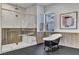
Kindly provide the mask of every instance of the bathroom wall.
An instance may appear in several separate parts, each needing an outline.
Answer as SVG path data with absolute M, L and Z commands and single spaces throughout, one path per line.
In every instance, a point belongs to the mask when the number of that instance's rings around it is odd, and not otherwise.
M 78 3 L 56 3 L 46 8 L 46 13 L 55 13 L 55 32 L 63 33 L 63 38 L 60 43 L 62 45 L 75 48 L 79 48 L 79 5 Z M 60 14 L 62 13 L 75 12 L 73 11 L 77 11 L 78 13 L 77 25 L 77 29 L 60 29 Z
M 23 18 L 22 24 L 22 28 L 27 28 L 25 27 L 30 28 L 36 28 L 37 24 L 36 23 L 36 12 L 37 14 L 36 10 L 37 10 L 35 5 L 33 5 L 25 9 L 24 13 L 25 13 L 24 17 Z
M 37 14 L 36 10 L 37 10 L 35 5 L 29 7 L 25 9 L 18 7 L 17 11 L 16 9 L 17 7 L 10 4 L 2 4 L 2 8 L 5 9 L 11 10 L 16 12 L 14 12 L 2 10 L 2 16 L 4 20 L 2 20 L 2 27 L 5 28 L 36 28 L 36 12 Z M 18 15 L 18 17 L 15 16 Z M 5 15 L 6 15 L 6 16 L 5 17 Z M 8 17 L 9 16 L 11 17 Z M 7 19 L 9 20 L 6 20 Z
M 27 8 L 26 7 L 26 12 L 24 13 L 32 15 L 37 15 L 37 11 L 36 13 L 37 9 L 37 6 L 35 5 L 33 5 L 31 6 Z
M 25 12 L 26 16 L 25 14 L 23 21 L 24 20 L 22 23 L 22 27 L 32 28 L 36 28 L 36 24 L 37 26 L 36 21 L 36 15 L 37 11 L 36 13 L 37 10 L 36 5 L 33 5 L 31 6 L 27 8 L 26 8 Z M 26 25 L 26 23 L 27 23 L 27 24 Z
M 2 45 L 1 47 L 1 40 L 2 42 L 1 37 L 2 39 L 1 34 L 1 3 L 0 6 L 0 54 L 1 52 L 2 47 L 1 49 Z
M 78 23 L 77 24 L 78 26 L 77 27 L 78 29 L 73 29 L 75 30 L 69 29 L 65 29 L 67 30 L 60 29 L 60 14 L 65 13 L 77 11 L 78 13 L 79 14 L 79 5 L 78 7 L 79 4 L 77 3 L 68 3 L 70 4 L 66 3 L 65 4 L 63 3 L 57 3 L 59 4 L 54 4 L 48 7 L 47 8 L 47 14 L 48 12 L 55 13 L 55 23 L 56 21 L 55 27 L 55 31 L 56 31 L 60 32 L 58 31 L 63 32 L 63 31 L 67 32 L 65 31 L 70 32 L 74 32 L 72 31 L 77 32 L 75 31 L 79 32 L 79 18 L 77 20 Z M 78 18 L 79 16 L 78 14 Z M 59 25 L 58 26 L 58 24 L 59 24 Z
M 69 47 L 78 48 L 79 50 L 79 33 L 67 33 L 63 32 L 65 33 L 60 33 L 63 34 L 63 38 L 61 40 L 60 45 L 63 45 Z
M 8 4 L 2 4 L 2 10 L 3 8 L 2 13 L 2 20 L 3 18 L 2 23 L 2 28 L 20 28 L 22 26 L 22 22 L 21 21 L 23 20 L 24 14 L 23 16 L 24 10 L 23 8 L 19 8 L 19 6 L 17 10 L 16 8 L 18 7 Z M 6 9 L 10 11 L 3 10 Z M 15 16 L 18 15 L 18 17 Z

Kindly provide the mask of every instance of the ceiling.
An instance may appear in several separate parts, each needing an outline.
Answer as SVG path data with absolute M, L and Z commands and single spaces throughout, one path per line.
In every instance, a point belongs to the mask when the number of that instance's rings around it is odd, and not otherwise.
M 40 5 L 45 6 L 45 7 L 50 5 L 54 3 L 38 3 L 38 5 Z
M 18 7 L 27 8 L 31 6 L 36 5 L 36 3 L 11 3 L 11 5 L 18 6 Z M 39 3 L 37 4 L 45 7 L 52 4 L 53 3 Z
M 31 3 L 9 3 L 12 5 L 17 6 L 23 8 L 27 8 L 35 4 Z

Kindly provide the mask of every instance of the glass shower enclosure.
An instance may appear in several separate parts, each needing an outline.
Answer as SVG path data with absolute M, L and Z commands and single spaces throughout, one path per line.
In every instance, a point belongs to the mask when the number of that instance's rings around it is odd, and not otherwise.
M 14 50 L 21 48 L 22 48 L 33 45 L 37 44 L 36 41 L 36 29 L 37 31 L 36 26 L 36 15 L 31 14 L 27 14 L 22 11 L 26 11 L 24 9 L 17 7 L 19 6 L 15 6 L 12 4 L 2 4 L 1 10 L 2 12 L 1 27 L 2 41 L 2 45 L 1 43 L 2 49 L 1 51 L 2 53 Z

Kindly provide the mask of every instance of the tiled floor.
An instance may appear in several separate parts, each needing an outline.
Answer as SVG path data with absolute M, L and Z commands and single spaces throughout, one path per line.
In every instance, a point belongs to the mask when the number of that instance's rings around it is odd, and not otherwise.
M 70 47 L 59 46 L 61 47 L 57 50 L 50 52 L 51 51 L 48 52 L 44 51 L 44 45 L 42 44 L 40 45 L 39 45 L 28 47 L 21 49 L 9 52 L 2 54 L 3 55 L 79 55 L 79 49 L 69 48 Z

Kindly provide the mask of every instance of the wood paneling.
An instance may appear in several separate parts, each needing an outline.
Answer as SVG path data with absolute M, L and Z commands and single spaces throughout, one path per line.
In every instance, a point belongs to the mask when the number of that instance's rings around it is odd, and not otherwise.
M 79 34 L 77 33 L 60 33 L 64 36 L 63 37 L 60 42 L 60 45 L 71 47 L 75 48 L 79 48 Z
M 63 35 L 63 36 L 60 41 L 60 45 L 71 47 L 75 48 L 79 48 L 79 34 L 77 33 L 69 33 L 61 32 L 63 33 L 59 32 L 56 32 L 59 33 L 60 33 Z M 38 44 L 43 42 L 43 37 L 47 36 L 49 36 L 42 33 L 38 32 L 37 35 L 37 42 Z M 54 34 L 53 32 L 52 34 Z
M 19 37 L 20 31 L 20 29 L 12 28 L 14 29 L 11 28 L 7 29 L 9 28 L 3 28 L 2 31 L 2 45 L 14 43 L 19 44 L 17 43 L 22 41 L 22 37 L 20 35 Z
M 36 37 L 37 40 L 37 44 L 43 43 L 43 32 L 37 32 L 37 39 Z
M 22 34 L 26 34 L 30 36 L 36 36 L 36 28 L 2 28 L 2 45 L 4 45 L 14 43 L 19 44 L 17 43 L 22 42 Z

